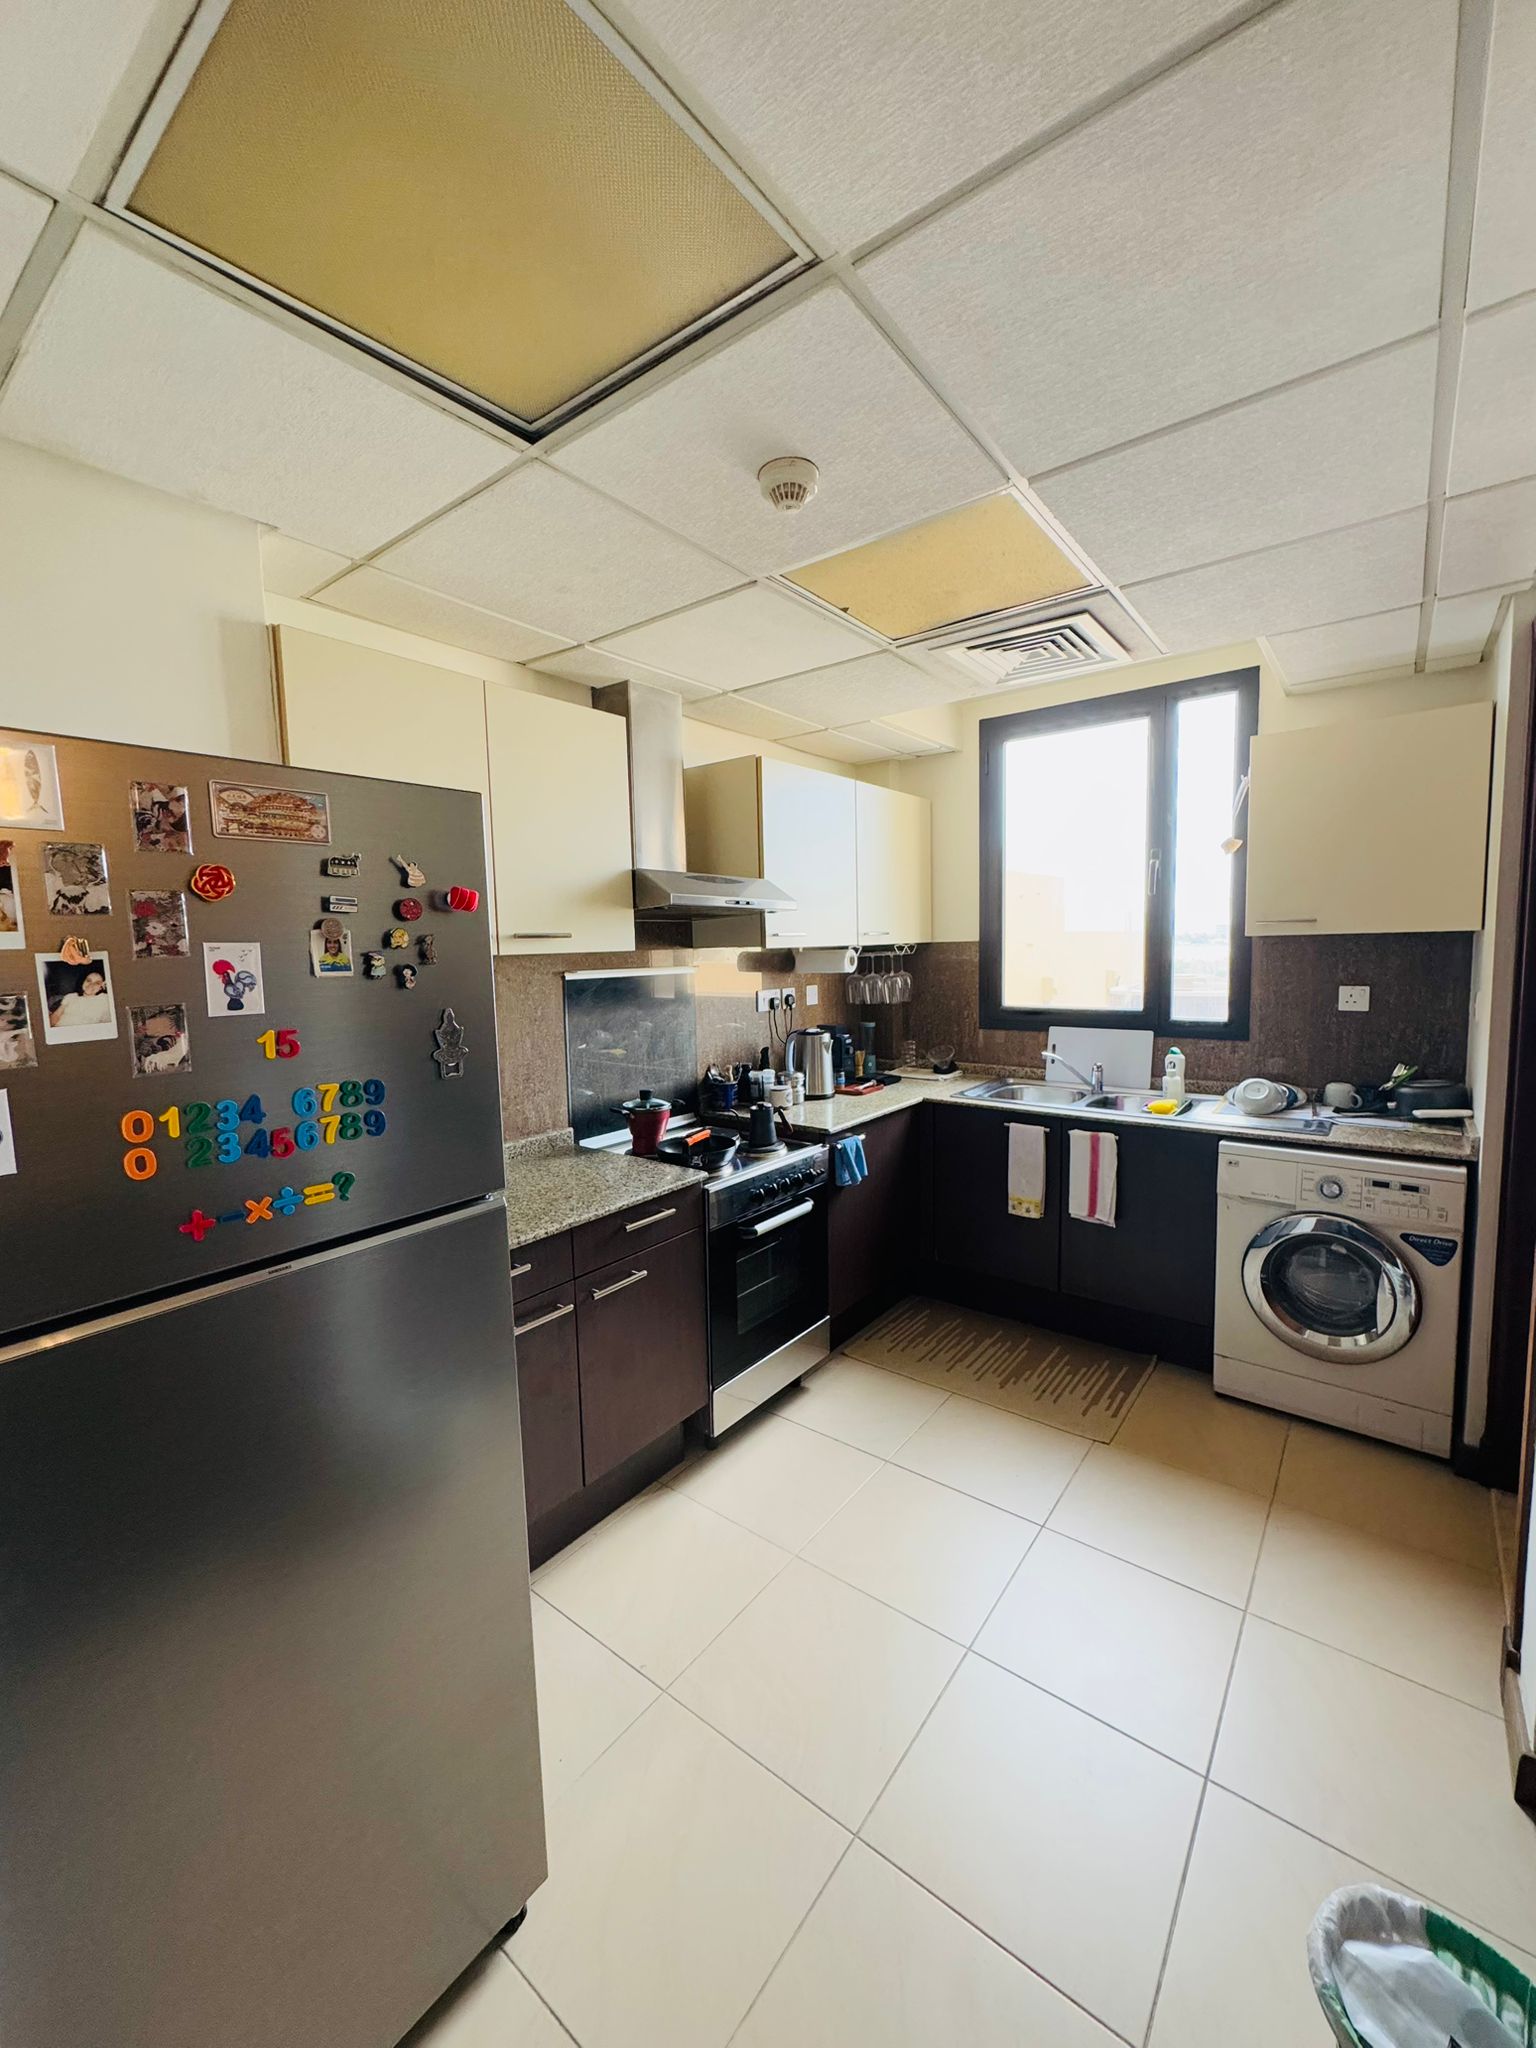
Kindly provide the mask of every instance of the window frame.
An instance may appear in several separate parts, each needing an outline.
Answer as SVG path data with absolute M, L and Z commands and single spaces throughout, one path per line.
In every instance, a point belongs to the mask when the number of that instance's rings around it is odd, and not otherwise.
M 979 1022 L 983 1029 L 1039 1032 L 1063 1025 L 1152 1030 L 1159 1036 L 1226 1040 L 1247 1038 L 1250 1032 L 1251 942 L 1245 927 L 1247 840 L 1231 858 L 1232 922 L 1228 1017 L 1220 1023 L 1172 1018 L 1172 951 L 1176 872 L 1176 717 L 1183 701 L 1214 693 L 1235 693 L 1237 700 L 1232 789 L 1247 771 L 1250 743 L 1258 728 L 1259 670 L 1252 666 L 1141 690 L 1120 692 L 985 718 L 979 725 L 980 821 L 980 939 Z M 1009 1008 L 1002 1001 L 1004 788 L 1003 751 L 1012 740 L 1138 717 L 1149 717 L 1148 780 L 1148 892 L 1151 899 L 1146 931 L 1144 1002 L 1140 1010 Z

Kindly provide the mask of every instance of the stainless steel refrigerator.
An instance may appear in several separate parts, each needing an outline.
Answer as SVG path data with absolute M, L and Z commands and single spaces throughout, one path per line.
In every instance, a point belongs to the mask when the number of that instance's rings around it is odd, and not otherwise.
M 20 2048 L 388 2048 L 523 1908 L 545 1873 L 481 809 L 475 795 L 187 754 L 0 730 L 0 2041 Z

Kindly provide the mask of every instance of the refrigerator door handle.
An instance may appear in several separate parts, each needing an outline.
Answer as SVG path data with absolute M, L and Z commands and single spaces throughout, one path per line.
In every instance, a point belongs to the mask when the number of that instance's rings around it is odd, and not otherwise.
M 592 1289 L 590 1298 L 595 1301 L 602 1299 L 632 1285 L 644 1280 L 648 1277 L 648 1269 L 635 1269 L 630 1274 L 606 1287 Z

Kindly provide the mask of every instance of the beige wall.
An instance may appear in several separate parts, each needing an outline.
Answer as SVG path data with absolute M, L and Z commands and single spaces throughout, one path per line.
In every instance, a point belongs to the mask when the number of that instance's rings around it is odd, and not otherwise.
M 1260 668 L 1260 727 L 1267 731 L 1326 725 L 1341 720 L 1382 716 L 1486 698 L 1490 686 L 1486 668 L 1466 668 L 1390 681 L 1371 681 L 1289 696 L 1262 642 L 1249 641 L 1188 656 L 1161 658 L 1083 679 L 1007 692 L 953 706 L 951 731 L 957 752 L 899 763 L 884 778 L 933 802 L 934 939 L 970 941 L 979 936 L 979 724 L 984 717 L 1101 697 L 1254 665 Z
M 277 738 L 255 525 L 28 448 L 0 440 L 0 722 L 91 737 L 275 760 Z

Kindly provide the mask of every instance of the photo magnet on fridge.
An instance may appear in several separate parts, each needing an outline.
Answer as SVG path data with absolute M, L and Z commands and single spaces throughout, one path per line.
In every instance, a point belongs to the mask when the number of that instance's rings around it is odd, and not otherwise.
M 0 733 L 0 825 L 61 831 L 65 823 L 59 789 L 55 749 L 50 745 L 34 743 Z
M 186 958 L 190 953 L 185 896 L 179 891 L 151 891 L 135 890 L 130 897 L 133 951 L 136 958 Z
M 235 1015 L 261 1015 L 265 1013 L 264 986 L 259 942 L 204 942 L 203 955 L 208 1015 L 212 1017 Z
M 43 877 L 47 909 L 52 916 L 107 915 L 111 910 L 106 851 L 100 844 L 77 842 L 45 842 L 43 849 Z
M 93 953 L 85 962 L 72 962 L 59 953 L 36 955 L 36 968 L 43 1008 L 43 1032 L 46 1045 L 67 1045 L 115 1038 L 118 1034 L 109 960 L 105 954 Z
M 22 993 L 0 993 L 0 1071 L 36 1067 L 37 1059 L 28 996 Z
M 213 830 L 216 836 L 327 844 L 331 839 L 328 799 L 323 793 L 213 780 L 209 785 Z
M 133 1071 L 137 1075 L 191 1072 L 190 1042 L 186 1008 L 179 1003 L 128 1007 Z
M 189 854 L 193 851 L 189 815 L 189 797 L 186 787 L 155 782 L 134 782 L 131 786 L 130 798 L 133 815 L 135 847 L 140 851 Z
M 14 1175 L 17 1171 L 13 1132 L 7 1092 L 0 1088 L 0 1177 Z
M 341 926 L 337 920 L 328 918 L 308 936 L 312 972 L 318 977 L 351 976 L 354 972 L 354 962 L 350 930 Z
M 0 838 L 0 950 L 23 950 L 25 943 L 24 917 L 14 841 Z

